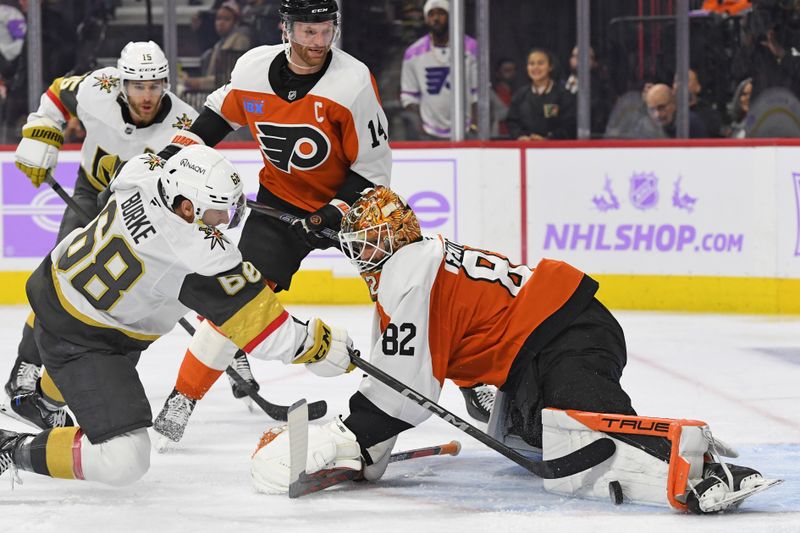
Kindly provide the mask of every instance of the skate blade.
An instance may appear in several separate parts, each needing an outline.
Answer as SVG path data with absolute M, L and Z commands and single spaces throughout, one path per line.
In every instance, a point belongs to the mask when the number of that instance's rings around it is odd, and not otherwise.
M 726 509 L 731 509 L 739 506 L 743 500 L 757 493 L 762 492 L 783 482 L 785 480 L 779 479 L 773 480 L 764 480 L 757 486 L 748 489 L 742 490 L 732 493 L 728 496 L 712 505 L 708 509 L 704 509 L 704 512 L 714 512 Z
M 245 405 L 250 413 L 252 414 L 256 412 L 256 410 L 255 405 L 253 401 L 250 397 L 244 396 L 246 397 L 241 398 L 241 400 Z
M 19 415 L 13 410 L 8 402 L 0 402 L 0 413 L 1 413 L 13 419 L 23 423 L 40 431 L 43 429 L 29 420 Z
M 171 440 L 167 437 L 156 432 L 156 437 L 152 441 L 152 445 L 156 452 L 160 454 L 168 453 L 175 450 L 179 447 L 179 443 Z

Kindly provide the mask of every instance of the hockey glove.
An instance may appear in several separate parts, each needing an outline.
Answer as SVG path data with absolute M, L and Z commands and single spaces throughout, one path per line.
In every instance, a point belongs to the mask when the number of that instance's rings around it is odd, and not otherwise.
M 305 364 L 310 371 L 322 377 L 334 377 L 352 371 L 355 367 L 350 360 L 349 352 L 353 349 L 353 341 L 344 329 L 330 327 L 316 317 L 307 324 L 306 338 L 292 362 L 294 364 Z
M 347 203 L 338 199 L 334 199 L 329 203 L 303 218 L 297 220 L 290 225 L 292 229 L 298 237 L 307 245 L 313 249 L 324 249 L 329 248 L 335 245 L 335 241 L 323 236 L 320 232 L 326 228 L 338 233 L 341 228 L 341 222 L 343 217 L 349 209 Z
M 15 154 L 15 164 L 30 180 L 37 189 L 44 180 L 48 171 L 55 167 L 60 149 L 64 141 L 64 136 L 59 126 L 49 118 L 44 117 L 32 120 L 25 125 L 22 130 L 22 139 L 17 147 Z
M 325 425 L 308 425 L 308 444 L 306 470 L 307 475 L 330 469 L 345 469 L 360 470 L 362 466 L 360 446 L 355 436 L 342 421 L 338 415 L 334 420 Z M 254 487 L 258 492 L 271 493 L 288 493 L 290 478 L 290 444 L 287 426 L 280 426 L 269 430 L 262 436 L 251 462 L 251 476 Z

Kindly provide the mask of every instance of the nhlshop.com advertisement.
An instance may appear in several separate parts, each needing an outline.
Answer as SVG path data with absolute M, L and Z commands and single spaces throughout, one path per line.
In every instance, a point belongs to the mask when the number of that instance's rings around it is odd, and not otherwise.
M 528 150 L 528 171 L 529 255 L 561 258 L 591 272 L 610 274 L 639 274 L 729 276 L 758 276 L 775 275 L 774 265 L 765 264 L 765 257 L 775 257 L 775 194 L 772 175 L 756 172 L 759 156 L 754 148 L 720 148 L 712 150 L 685 148 L 633 148 L 629 149 L 589 149 L 580 151 L 580 156 L 568 150 Z

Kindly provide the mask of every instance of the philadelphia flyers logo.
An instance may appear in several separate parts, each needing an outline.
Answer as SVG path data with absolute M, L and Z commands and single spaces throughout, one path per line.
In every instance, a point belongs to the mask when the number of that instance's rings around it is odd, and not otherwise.
M 330 153 L 330 141 L 323 131 L 307 124 L 283 124 L 259 122 L 255 124 L 259 133 L 258 138 L 262 151 L 268 160 L 277 168 L 289 174 L 293 168 L 304 171 L 310 170 L 317 167 L 326 161 Z

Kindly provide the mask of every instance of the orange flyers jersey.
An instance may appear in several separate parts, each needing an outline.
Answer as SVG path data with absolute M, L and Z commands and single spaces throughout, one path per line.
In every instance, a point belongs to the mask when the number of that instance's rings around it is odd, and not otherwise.
M 229 83 L 209 95 L 205 105 L 225 119 L 233 129 L 246 125 L 259 146 L 264 162 L 260 175 L 261 184 L 279 197 L 305 210 L 313 211 L 332 200 L 343 183 L 349 168 L 375 184 L 388 185 L 391 168 L 391 152 L 388 144 L 387 119 L 382 109 L 374 79 L 365 65 L 341 50 L 333 48 L 329 66 L 315 86 L 303 97 L 288 101 L 277 95 L 270 83 L 269 73 L 270 65 L 284 50 L 283 45 L 257 47 L 249 51 L 237 61 Z
M 474 383 L 480 382 L 501 386 L 506 380 L 510 367 L 528 336 L 546 319 L 566 304 L 584 278 L 585 274 L 565 263 L 544 258 L 534 270 L 525 265 L 513 265 L 501 254 L 466 247 L 439 236 L 406 246 L 393 255 L 381 271 L 373 330 L 371 362 L 428 398 L 438 400 L 444 378 Z M 431 413 L 392 391 L 372 378 L 365 377 L 358 390 L 389 415 L 416 426 Z

